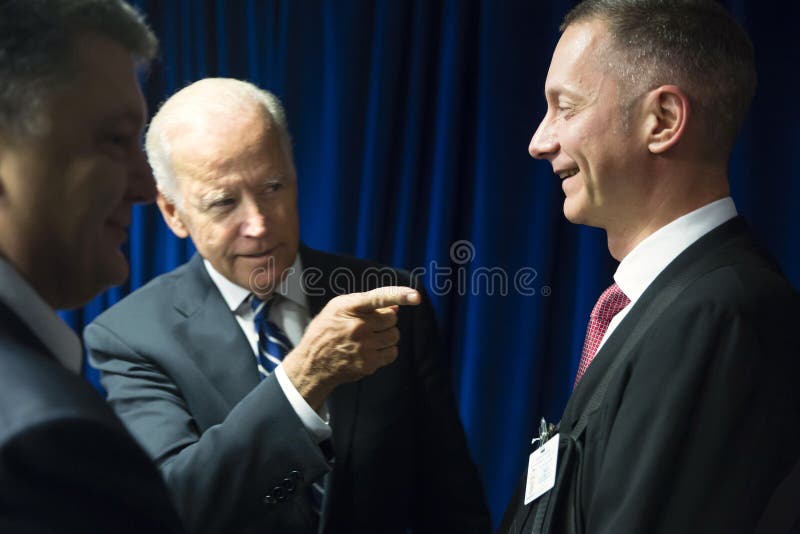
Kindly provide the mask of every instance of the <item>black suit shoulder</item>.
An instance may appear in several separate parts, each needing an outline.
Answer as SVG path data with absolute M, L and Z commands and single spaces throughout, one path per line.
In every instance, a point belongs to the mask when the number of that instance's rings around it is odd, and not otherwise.
M 116 421 L 110 410 L 90 387 L 55 361 L 50 355 L 30 347 L 4 332 L 0 334 L 1 376 L 5 377 L 0 388 L 0 442 L 4 442 L 25 427 L 35 426 L 57 419 L 78 417 L 104 424 Z
M 711 532 L 752 532 L 770 495 L 796 459 L 800 438 L 800 398 L 792 379 L 800 372 L 800 341 L 792 333 L 800 317 L 799 297 L 774 264 L 754 243 L 740 220 L 734 220 L 705 236 L 679 256 L 650 286 L 600 351 L 572 397 L 577 397 L 565 417 L 574 422 L 577 410 L 615 356 L 629 359 L 614 373 L 603 401 L 586 428 L 581 494 L 587 531 L 601 533 L 704 531 Z M 638 343 L 626 347 L 625 341 L 639 322 L 644 321 L 667 289 L 678 278 L 686 279 L 686 286 L 644 332 Z M 769 435 L 782 436 L 775 440 L 763 439 Z
M 3 320 L 0 326 L 0 532 L 54 532 L 77 533 L 106 531 L 111 528 L 116 532 L 183 532 L 164 486 L 153 466 L 108 407 L 91 387 L 59 364 L 8 310 L 2 309 Z

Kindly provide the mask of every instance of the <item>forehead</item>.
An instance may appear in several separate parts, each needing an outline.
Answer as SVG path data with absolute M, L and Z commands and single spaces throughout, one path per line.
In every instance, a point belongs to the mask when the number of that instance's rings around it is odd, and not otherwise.
M 606 51 L 608 40 L 608 32 L 606 23 L 599 20 L 593 20 L 572 24 L 565 29 L 554 51 L 545 85 L 545 91 L 548 96 L 574 92 L 581 93 L 597 85 L 598 81 L 604 77 L 608 68 L 608 55 Z
M 52 102 L 54 110 L 53 119 L 57 122 L 66 122 L 68 127 L 74 131 L 83 126 L 87 128 L 124 121 L 130 122 L 137 128 L 142 128 L 146 117 L 146 106 L 139 86 L 134 59 L 130 52 L 113 40 L 94 34 L 86 34 L 76 39 L 75 54 L 77 70 L 75 76 L 53 95 Z
M 245 116 L 225 124 L 183 132 L 173 131 L 172 160 L 180 187 L 187 187 L 191 190 L 205 190 L 209 188 L 232 186 L 238 183 L 275 177 L 289 177 L 292 172 L 291 164 L 281 146 L 278 128 L 263 112 L 249 116 Z

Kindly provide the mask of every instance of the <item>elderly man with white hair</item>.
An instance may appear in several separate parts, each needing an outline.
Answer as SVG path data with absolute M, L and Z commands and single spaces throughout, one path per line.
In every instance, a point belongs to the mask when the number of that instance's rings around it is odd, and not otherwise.
M 409 274 L 360 260 L 315 251 L 300 244 L 297 205 L 297 179 L 284 111 L 275 96 L 243 81 L 207 78 L 182 89 L 162 106 L 147 132 L 147 153 L 158 184 L 158 204 L 168 226 L 180 238 L 191 238 L 199 252 L 188 263 L 152 281 L 99 317 L 84 333 L 92 364 L 101 370 L 112 407 L 159 465 L 185 522 L 193 532 L 486 532 L 491 528 L 478 474 L 470 458 L 448 375 L 443 365 L 433 311 L 424 295 L 410 287 Z

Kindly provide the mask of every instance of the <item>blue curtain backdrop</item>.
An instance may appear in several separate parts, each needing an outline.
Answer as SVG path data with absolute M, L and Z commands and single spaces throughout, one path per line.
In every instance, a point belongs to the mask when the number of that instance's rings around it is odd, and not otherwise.
M 562 17 L 573 1 L 454 0 L 138 1 L 162 40 L 163 57 L 143 82 L 151 109 L 183 85 L 208 75 L 244 78 L 276 93 L 286 104 L 299 175 L 302 239 L 313 247 L 371 258 L 424 273 L 452 359 L 450 364 L 463 420 L 496 523 L 525 464 L 536 422 L 542 416 L 557 420 L 569 394 L 590 309 L 616 268 L 608 253 L 603 232 L 566 223 L 561 212 L 563 194 L 547 163 L 530 160 L 526 145 L 544 112 L 543 83 Z M 800 195 L 800 112 L 795 103 L 800 59 L 793 16 L 778 17 L 765 3 L 742 1 L 725 2 L 750 31 L 756 48 L 760 80 L 758 95 L 731 163 L 732 192 L 739 208 L 795 285 L 800 285 L 798 246 Z M 130 291 L 190 258 L 193 246 L 172 236 L 152 205 L 136 210 L 129 246 L 132 268 L 130 282 L 63 316 L 78 330 Z

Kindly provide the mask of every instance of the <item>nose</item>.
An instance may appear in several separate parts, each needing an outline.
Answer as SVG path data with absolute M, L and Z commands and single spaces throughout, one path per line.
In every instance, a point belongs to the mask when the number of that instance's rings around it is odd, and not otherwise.
M 534 133 L 529 145 L 529 154 L 533 157 L 539 159 L 547 159 L 556 155 L 560 147 L 552 128 L 550 126 L 547 115 L 545 116 Z
M 131 171 L 129 176 L 128 191 L 127 197 L 134 204 L 148 204 L 154 202 L 157 194 L 156 186 L 152 170 L 143 151 L 140 147 L 132 156 Z
M 267 225 L 266 216 L 258 202 L 250 199 L 244 199 L 242 207 L 244 211 L 242 224 L 240 228 L 243 236 L 248 237 L 261 237 L 266 233 Z

